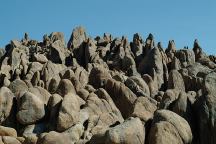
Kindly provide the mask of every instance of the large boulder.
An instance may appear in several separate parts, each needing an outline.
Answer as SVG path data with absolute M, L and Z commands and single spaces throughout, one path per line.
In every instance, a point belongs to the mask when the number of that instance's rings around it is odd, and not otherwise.
M 165 144 L 167 141 L 167 139 L 176 139 L 175 141 L 178 139 L 177 143 L 190 144 L 192 141 L 193 136 L 191 130 L 191 129 L 187 121 L 183 118 L 177 114 L 168 110 L 159 110 L 154 113 L 153 123 L 151 129 L 150 128 L 149 142 L 153 141 L 154 144 Z M 167 138 L 165 137 L 162 138 L 161 136 L 163 136 L 158 132 L 163 132 L 167 130 L 165 129 L 168 129 L 166 134 Z M 169 123 L 170 124 L 164 123 L 164 122 L 164 121 Z M 179 139 L 180 138 L 182 139 Z
M 74 69 L 74 76 L 71 78 L 74 78 L 75 77 L 79 82 L 81 86 L 81 87 L 85 87 L 87 84 L 89 80 L 89 75 L 87 71 L 85 71 L 87 70 L 82 67 L 76 67 L 78 68 Z M 72 82 L 74 85 L 73 81 L 72 79 Z
M 138 72 L 140 72 L 142 74 L 147 74 L 151 75 L 151 76 L 156 78 L 158 88 L 160 88 L 164 82 L 164 68 L 162 56 L 159 49 L 155 47 L 156 48 L 151 49 L 148 54 L 144 57 L 138 66 Z M 154 69 L 155 71 L 155 77 L 154 74 Z
M 60 95 L 63 96 L 64 96 L 70 93 L 76 94 L 75 88 L 74 87 L 70 80 L 66 79 L 62 79 L 59 84 L 56 92 Z
M 50 132 L 46 134 L 38 139 L 37 144 L 70 144 L 71 142 L 68 136 L 64 134 L 53 131 L 50 131 Z
M 76 27 L 73 31 L 71 35 L 70 40 L 68 42 L 67 46 L 73 53 L 79 64 L 80 64 L 84 65 L 85 63 L 85 48 L 84 43 L 87 39 L 87 36 L 84 28 L 80 26 L 78 27 Z
M 24 66 L 23 63 L 28 63 L 29 50 L 28 47 L 27 47 L 23 45 L 18 41 L 16 40 L 12 40 L 10 46 L 12 47 L 7 51 L 7 55 L 9 58 L 9 65 L 11 65 L 12 71 L 14 74 L 15 70 L 20 68 L 20 65 Z
M 150 93 L 150 97 L 153 97 L 154 98 L 158 92 L 159 90 L 158 83 L 157 82 L 157 78 L 153 76 L 152 78 L 150 75 L 146 74 L 145 73 L 142 77 L 147 84 L 149 88 Z M 155 71 L 153 70 L 154 75 L 155 75 Z
M 61 32 L 52 32 L 49 36 L 50 40 L 52 43 L 56 41 L 60 40 L 60 42 L 64 44 L 65 43 L 64 40 L 64 34 Z
M 168 89 L 176 89 L 180 91 L 185 91 L 185 86 L 184 81 L 181 74 L 176 70 L 172 70 L 169 74 L 168 83 Z
M 104 89 L 100 88 L 94 93 L 90 93 L 86 101 L 86 105 L 85 103 L 84 108 L 90 115 L 101 115 L 106 113 L 111 115 L 113 118 L 113 122 L 111 122 L 111 124 L 116 123 L 114 122 L 118 121 L 122 122 L 123 120 L 122 116 L 119 110 L 114 103 L 110 95 Z
M 50 98 L 48 104 L 48 109 L 50 113 L 49 114 L 49 118 L 47 128 L 50 130 L 56 130 L 56 126 L 57 120 L 59 109 L 60 108 L 63 97 L 62 97 L 58 94 L 53 94 Z
M 151 127 L 151 130 L 149 136 L 149 144 L 174 144 L 172 143 L 179 144 L 184 144 L 178 132 L 172 124 L 166 121 L 161 121 L 163 122 L 157 123 Z
M 143 96 L 150 97 L 150 91 L 148 86 L 146 82 L 140 77 L 134 76 L 132 76 L 126 79 L 128 80 L 125 81 L 125 85 L 134 93 L 138 96 Z
M 31 64 L 30 62 L 27 73 L 25 77 L 29 80 L 31 80 L 33 76 L 36 72 L 40 72 L 42 70 L 43 66 L 44 65 L 38 62 L 32 62 Z
M 138 97 L 134 103 L 134 108 L 133 112 L 131 116 L 138 117 L 142 120 L 142 121 L 147 122 L 148 120 L 153 118 L 154 112 L 157 108 L 156 103 L 152 101 L 145 97 L 139 97 L 139 99 Z
M 105 83 L 106 83 L 107 79 L 111 78 L 111 76 L 108 71 L 108 70 L 101 66 L 96 67 L 92 68 L 92 69 L 89 76 L 89 83 L 95 87 L 96 88 L 104 87 Z
M 59 40 L 55 41 L 55 42 L 51 44 L 50 48 L 50 52 L 48 56 L 49 60 L 50 60 L 55 63 L 64 64 L 65 62 L 65 57 L 66 59 L 65 52 L 65 48 L 66 50 L 65 45 L 64 43 L 63 43 Z
M 198 100 L 195 102 L 196 110 L 197 117 L 198 131 L 200 142 L 202 144 L 206 143 L 211 144 L 215 143 L 216 141 L 216 125 L 215 127 L 216 119 L 216 88 L 216 73 L 214 72 L 212 72 L 205 77 L 204 82 L 203 91 L 204 91 L 202 96 L 200 96 Z
M 129 117 L 133 110 L 133 104 L 135 101 L 137 97 L 136 96 L 131 90 L 122 83 L 114 80 L 115 79 L 108 79 L 105 85 L 105 90 L 109 93 L 118 109 L 121 111 L 123 117 L 125 118 Z M 127 104 L 127 109 L 125 109 L 125 107 Z
M 80 105 L 77 96 L 78 98 L 78 96 L 72 93 L 67 93 L 69 94 L 64 95 L 64 97 L 61 105 L 59 110 L 59 114 L 57 120 L 57 130 L 61 132 L 64 131 L 69 128 L 73 125 L 77 123 L 79 119 L 79 117 Z
M 35 87 L 33 87 L 28 90 L 30 92 L 37 96 L 46 106 L 48 102 L 50 97 L 51 97 L 51 94 L 45 89 L 41 87 L 37 86 Z
M 9 136 L 17 138 L 15 137 L 17 137 L 17 133 L 15 129 L 13 128 L 8 127 L 0 126 L 0 136 Z
M 96 43 L 94 40 L 90 39 L 88 39 L 87 42 L 85 49 L 85 65 L 87 65 L 89 63 L 98 62 L 96 61 L 100 58 L 99 57 L 98 53 L 96 53 L 97 48 Z
M 71 127 L 67 130 L 62 133 L 63 134 L 65 134 L 65 136 L 69 137 L 71 143 L 76 143 L 81 137 L 82 136 L 83 136 L 84 131 L 84 127 L 82 123 L 79 123 Z
M 74 49 L 79 48 L 79 47 L 83 42 L 84 41 L 85 41 L 87 37 L 86 34 L 85 29 L 83 27 L 79 26 L 80 27 L 76 27 L 73 31 L 70 39 L 68 43 L 68 48 L 70 48 Z
M 111 97 L 105 89 L 100 88 L 95 92 L 102 102 L 105 103 L 106 100 L 107 104 L 108 102 L 109 108 L 106 106 L 108 108 L 107 111 L 109 113 L 113 115 L 113 114 L 116 115 L 118 121 L 123 122 L 123 118 L 120 111 L 119 110 L 116 106 Z
M 143 125 L 140 119 L 138 118 L 129 118 L 123 123 L 109 129 L 103 134 L 105 135 L 96 135 L 94 138 L 94 135 L 90 141 L 90 143 L 98 144 L 102 143 L 107 144 L 130 144 L 134 143 L 139 144 L 144 144 L 145 138 L 145 130 Z
M 181 116 L 185 118 L 190 117 L 192 117 L 193 116 L 191 112 L 192 110 L 191 103 L 190 103 L 188 94 L 184 92 L 180 92 L 177 100 L 174 101 L 172 105 L 172 109 L 171 107 L 172 111 L 173 111 Z
M 192 64 L 194 65 L 189 65 L 187 68 L 189 77 L 190 76 L 198 76 L 198 74 L 201 75 L 206 75 L 211 72 L 212 72 L 212 70 L 208 68 L 208 67 L 196 62 L 197 63 Z
M 130 118 L 123 123 L 112 128 L 107 131 L 105 135 L 106 139 L 105 142 L 108 144 L 119 144 L 123 143 L 128 144 L 135 143 L 140 144 L 144 144 L 145 138 L 145 131 L 144 127 L 141 122 L 139 118 Z
M 46 63 L 48 60 L 46 56 L 42 54 L 36 53 L 38 54 L 34 54 L 33 56 L 33 60 L 36 62 L 38 62 L 42 64 Z
M 124 121 L 124 120 L 119 110 L 115 105 L 112 99 L 109 95 L 104 89 L 100 88 L 94 93 L 90 93 L 82 110 L 83 112 L 87 112 L 89 116 L 87 128 L 85 136 L 87 137 L 91 137 L 91 136 L 100 132 L 100 131 L 104 131 L 111 126 L 117 124 L 115 123 L 120 123 Z
M 12 110 L 13 102 L 14 95 L 13 94 L 7 87 L 1 87 L 0 90 L 0 123 L 4 122 L 8 117 L 10 114 Z
M 55 64 L 50 61 L 48 61 L 45 65 L 44 63 L 41 73 L 41 75 L 43 82 L 44 80 L 45 88 L 48 88 L 49 86 L 49 84 L 52 78 L 55 78 L 59 83 L 60 79 L 59 73 L 65 69 L 66 69 L 66 66 L 62 64 Z
M 18 112 L 16 116 L 18 121 L 23 125 L 32 124 L 42 119 L 45 115 L 45 111 L 44 102 L 38 97 L 34 94 L 30 92 L 25 92 L 18 100 Z
M 14 137 L 8 136 L 4 136 L 3 135 L 2 140 L 4 143 L 2 144 L 21 144 L 21 142 Z

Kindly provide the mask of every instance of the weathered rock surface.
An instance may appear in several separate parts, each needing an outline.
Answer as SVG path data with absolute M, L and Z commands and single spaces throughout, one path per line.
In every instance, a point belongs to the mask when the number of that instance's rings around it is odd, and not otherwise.
M 113 38 L 111 34 L 106 34 L 93 38 L 87 35 L 86 30 L 82 27 L 77 27 L 73 30 L 67 46 L 62 32 L 54 32 L 49 35 L 45 34 L 41 42 L 30 39 L 26 32 L 22 41 L 12 40 L 4 49 L 0 49 L 0 144 L 90 144 L 144 144 L 216 144 L 216 56 L 212 55 L 207 55 L 202 49 L 197 40 L 194 41 L 193 49 L 184 48 L 180 49 L 176 48 L 174 40 L 170 40 L 167 47 L 163 48 L 162 43 L 155 44 L 154 36 L 150 33 L 145 40 L 139 33 L 134 34 L 132 43 L 124 36 L 121 38 Z
M 13 100 L 14 94 L 6 87 L 1 87 L 0 90 L 0 121 L 1 123 L 5 121 L 8 117 L 10 114 L 12 110 Z
M 131 90 L 122 83 L 120 82 L 118 82 L 112 79 L 108 79 L 106 85 L 105 83 L 105 88 L 108 93 L 109 93 L 117 107 L 121 112 L 124 118 L 127 118 L 132 112 L 133 108 L 133 104 L 135 101 L 137 97 L 136 96 Z M 127 106 L 127 109 L 125 109 L 125 106 Z
M 40 138 L 39 139 L 37 143 L 38 144 L 66 144 L 66 143 L 70 144 L 70 140 L 68 136 L 64 135 L 64 134 L 53 131 L 50 132 L 46 134 Z
M 0 136 L 9 136 L 17 138 L 15 137 L 17 137 L 17 133 L 15 129 L 7 127 L 1 126 L 0 127 Z
M 158 110 L 154 115 L 152 127 L 151 126 L 149 137 L 149 143 L 157 144 L 162 143 L 160 144 L 171 143 L 188 144 L 192 142 L 192 134 L 191 129 L 189 125 L 186 120 L 173 112 L 166 110 Z
M 62 100 L 61 106 L 59 110 L 59 114 L 57 120 L 57 130 L 59 131 L 63 131 L 69 128 L 73 125 L 77 123 L 79 118 L 79 116 L 80 104 L 76 95 L 72 93 L 67 93 L 69 94 L 64 95 L 63 102 Z
M 179 136 L 178 132 L 172 124 L 168 122 L 164 121 L 163 121 L 159 123 L 157 123 L 151 127 L 150 136 L 149 140 L 149 144 L 174 144 L 172 143 L 179 144 L 183 144 L 183 141 L 182 141 L 180 136 Z
M 145 130 L 143 125 L 139 118 L 130 118 L 126 120 L 121 124 L 116 126 L 109 129 L 102 135 L 96 135 L 96 137 L 93 136 L 91 140 L 90 139 L 90 143 L 98 144 L 102 143 L 109 144 L 132 144 L 130 143 L 144 144 L 145 138 Z
M 147 122 L 148 120 L 153 118 L 154 111 L 157 109 L 156 103 L 152 102 L 152 101 L 145 97 L 139 97 L 139 99 L 138 97 L 134 103 L 134 107 L 133 111 L 132 116 L 137 117 L 139 117 L 142 121 Z
M 204 84 L 203 91 L 205 91 L 204 95 L 200 97 L 199 98 L 197 102 L 196 100 L 196 107 L 197 117 L 198 123 L 197 121 L 199 134 L 198 136 L 201 144 L 207 143 L 211 144 L 215 143 L 216 139 L 215 138 L 216 134 L 215 136 L 216 127 L 215 126 L 216 118 L 215 114 L 216 110 L 216 96 L 215 98 L 216 90 L 215 88 L 216 84 L 216 74 L 214 71 L 206 76 L 204 80 Z
M 43 118 L 45 115 L 45 109 L 44 104 L 40 98 L 35 95 L 34 94 L 29 92 L 25 92 L 18 100 L 18 106 L 17 119 L 20 123 L 25 125 L 26 124 L 32 124 Z

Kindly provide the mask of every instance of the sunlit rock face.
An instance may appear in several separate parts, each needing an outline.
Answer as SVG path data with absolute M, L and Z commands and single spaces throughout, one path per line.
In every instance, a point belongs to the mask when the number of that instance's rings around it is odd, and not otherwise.
M 64 34 L 60 32 L 54 32 L 49 35 L 44 35 L 42 41 L 32 40 L 26 33 L 21 41 L 13 40 L 3 49 L 0 50 L 0 144 L 7 144 L 126 144 L 216 144 L 216 57 L 213 55 L 208 56 L 203 50 L 196 39 L 193 48 L 176 48 L 174 40 L 170 40 L 166 48 L 163 48 L 161 41 L 157 44 L 152 34 L 149 34 L 145 40 L 139 33 L 135 33 L 131 42 L 125 37 L 119 38 L 115 38 L 110 34 L 106 33 L 102 36 L 91 37 L 87 33 L 84 27 L 76 27 L 72 32 L 69 42 L 65 43 Z

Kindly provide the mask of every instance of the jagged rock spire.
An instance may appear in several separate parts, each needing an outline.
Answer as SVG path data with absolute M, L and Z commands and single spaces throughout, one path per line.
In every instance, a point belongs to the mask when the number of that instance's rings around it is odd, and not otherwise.
M 168 47 L 165 52 L 167 53 L 170 52 L 175 52 L 176 50 L 175 41 L 173 40 L 169 40 Z
M 198 39 L 195 39 L 193 49 L 195 56 L 196 61 L 202 57 L 205 57 L 205 53 L 203 52 L 201 47 L 198 41 Z

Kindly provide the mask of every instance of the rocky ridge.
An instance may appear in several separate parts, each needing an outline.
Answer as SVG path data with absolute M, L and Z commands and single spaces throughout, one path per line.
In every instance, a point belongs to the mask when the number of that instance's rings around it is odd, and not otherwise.
M 194 45 L 192 49 L 185 48 L 181 49 L 176 49 L 174 40 L 170 40 L 166 49 L 160 43 L 156 44 L 152 33 L 144 40 L 138 33 L 134 34 L 132 42 L 129 42 L 126 37 L 118 38 L 113 38 L 112 35 L 108 34 L 94 38 L 89 37 L 83 27 L 76 27 L 72 32 L 69 42 L 66 45 L 63 33 L 59 32 L 54 32 L 49 35 L 44 35 L 42 42 L 30 39 L 27 33 L 21 41 L 16 40 L 12 40 L 4 49 L 0 49 L 0 144 L 207 144 L 216 144 L 216 57 L 212 55 L 208 56 L 202 49 L 197 40 L 194 41 Z

